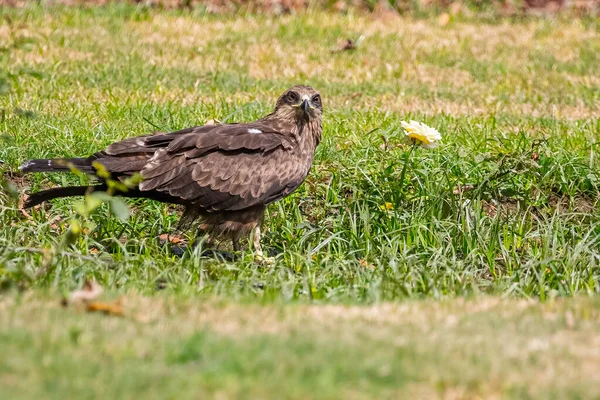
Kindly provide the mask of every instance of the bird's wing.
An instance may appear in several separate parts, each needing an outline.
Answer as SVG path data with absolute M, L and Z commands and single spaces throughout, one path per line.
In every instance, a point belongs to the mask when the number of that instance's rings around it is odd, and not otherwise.
M 118 176 L 123 174 L 130 175 L 141 171 L 146 165 L 151 157 L 159 150 L 168 146 L 174 141 L 193 132 L 198 135 L 207 133 L 219 127 L 216 125 L 205 125 L 185 129 L 169 133 L 155 132 L 154 134 L 129 138 L 109 145 L 105 150 L 97 153 L 90 157 L 90 161 L 98 161 L 110 172 Z
M 221 125 L 207 132 L 199 132 L 191 131 L 172 140 L 169 145 L 157 151 L 141 171 L 143 179 L 139 188 L 144 191 L 154 190 L 168 193 L 205 209 L 215 211 L 238 210 L 261 204 L 267 204 L 285 196 L 294 190 L 304 179 L 310 165 L 292 159 L 291 152 L 296 140 L 293 135 L 294 125 L 283 123 L 257 122 L 249 124 L 235 124 Z

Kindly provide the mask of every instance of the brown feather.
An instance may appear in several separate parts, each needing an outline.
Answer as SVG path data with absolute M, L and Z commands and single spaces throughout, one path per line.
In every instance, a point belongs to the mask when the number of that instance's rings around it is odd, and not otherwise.
M 203 229 L 210 230 L 236 238 L 261 222 L 266 205 L 290 194 L 304 181 L 311 167 L 315 149 L 321 139 L 321 104 L 316 102 L 317 92 L 306 86 L 295 86 L 287 91 L 278 99 L 274 112 L 255 122 L 247 123 L 198 126 L 170 133 L 162 133 L 130 138 L 115 143 L 88 158 L 69 159 L 85 172 L 94 173 L 93 161 L 100 162 L 117 179 L 139 172 L 144 179 L 132 194 L 186 205 L 186 211 L 182 220 L 201 218 Z M 50 160 L 38 160 L 24 164 L 24 170 L 63 171 L 67 169 L 61 163 Z M 81 190 L 61 191 L 67 196 L 82 192 Z M 306 108 L 305 98 L 310 99 L 310 109 Z

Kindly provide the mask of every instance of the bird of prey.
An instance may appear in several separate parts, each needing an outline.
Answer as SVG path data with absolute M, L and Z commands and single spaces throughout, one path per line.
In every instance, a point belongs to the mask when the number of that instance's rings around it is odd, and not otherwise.
M 24 203 L 25 209 L 56 198 L 84 195 L 92 191 L 107 191 L 106 178 L 99 177 L 97 163 L 110 173 L 110 179 L 123 180 L 139 173 L 142 179 L 137 186 L 126 191 L 117 191 L 114 195 L 136 198 L 143 198 L 183 205 L 185 210 L 181 221 L 188 223 L 199 218 L 201 232 L 232 239 L 234 251 L 240 250 L 239 239 L 253 231 L 254 252 L 261 258 L 260 231 L 266 206 L 285 197 L 297 189 L 307 176 L 312 165 L 315 151 L 322 134 L 322 101 L 319 93 L 310 86 L 297 85 L 287 90 L 280 96 L 272 113 L 254 122 L 197 126 L 170 133 L 159 133 L 126 139 L 112 144 L 105 149 L 86 158 L 38 159 L 25 162 L 19 167 L 22 172 L 55 172 L 77 170 L 96 176 L 100 181 L 94 186 L 75 186 L 54 188 L 31 194 Z

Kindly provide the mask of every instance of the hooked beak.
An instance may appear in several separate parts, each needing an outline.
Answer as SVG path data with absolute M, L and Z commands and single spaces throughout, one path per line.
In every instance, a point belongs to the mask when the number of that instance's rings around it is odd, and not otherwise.
M 301 107 L 304 112 L 304 113 L 308 115 L 310 111 L 310 106 L 309 101 L 308 99 L 304 99 L 301 104 Z

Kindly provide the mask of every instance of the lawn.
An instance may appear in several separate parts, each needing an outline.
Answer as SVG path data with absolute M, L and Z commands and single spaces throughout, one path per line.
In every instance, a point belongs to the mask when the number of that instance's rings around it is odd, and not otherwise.
M 165 11 L 121 5 L 85 8 L 32 6 L 0 12 L 0 117 L 0 291 L 0 389 L 13 398 L 58 397 L 191 397 L 193 393 L 213 396 L 318 398 L 355 397 L 598 397 L 600 257 L 599 162 L 595 147 L 600 135 L 600 19 L 567 17 L 494 19 L 460 15 L 418 17 L 390 15 L 306 13 L 276 17 L 249 15 L 206 15 L 199 12 Z M 270 112 L 279 93 L 299 82 L 319 89 L 324 102 L 324 137 L 308 180 L 292 195 L 268 209 L 262 246 L 276 258 L 273 265 L 257 265 L 248 250 L 233 262 L 199 257 L 202 248 L 176 256 L 161 238 L 174 234 L 179 246 L 195 234 L 176 230 L 180 209 L 148 201 L 127 201 L 132 215 L 124 220 L 112 215 L 107 204 L 88 215 L 79 199 L 57 200 L 24 214 L 18 210 L 17 194 L 57 185 L 87 183 L 87 178 L 64 174 L 19 175 L 17 165 L 30 158 L 86 156 L 117 140 L 158 130 L 169 131 L 217 120 L 224 122 L 251 121 Z M 95 280 L 107 290 L 106 298 L 124 297 L 125 317 L 88 314 L 77 308 L 60 309 L 59 298 L 88 280 Z M 404 120 L 419 120 L 438 129 L 444 137 L 439 148 L 411 148 L 399 124 Z M 349 38 L 359 43 L 355 50 L 339 50 L 339 42 Z
M 362 306 L 287 304 L 252 304 L 227 301 L 199 301 L 195 298 L 130 295 L 125 300 L 125 317 L 109 317 L 61 307 L 58 302 L 43 296 L 4 297 L 0 302 L 0 394 L 4 399 L 63 398 L 155 398 L 340 399 L 395 398 L 543 398 L 568 399 L 598 398 L 600 391 L 598 368 L 600 364 L 600 303 L 597 298 L 583 298 L 539 303 L 528 300 L 502 300 L 495 298 L 472 300 L 425 300 Z

